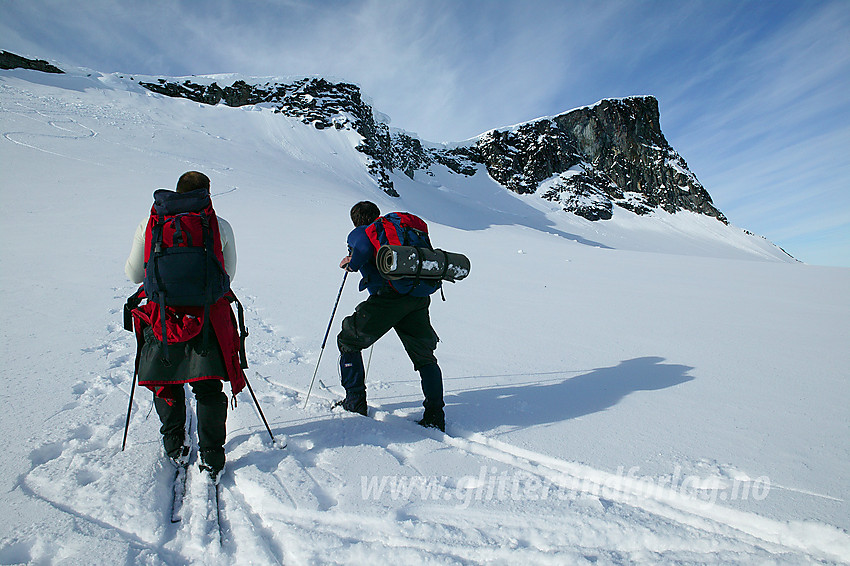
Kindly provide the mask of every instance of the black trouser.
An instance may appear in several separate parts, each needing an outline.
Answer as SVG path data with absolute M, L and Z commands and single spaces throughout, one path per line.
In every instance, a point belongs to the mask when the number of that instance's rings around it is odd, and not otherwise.
M 437 362 L 434 352 L 439 338 L 431 325 L 429 314 L 430 297 L 415 297 L 392 294 L 390 295 L 371 295 L 368 299 L 357 306 L 354 313 L 343 320 L 342 329 L 337 338 L 338 346 L 341 353 L 358 352 L 371 346 L 391 329 L 395 330 L 414 366 L 417 371 L 423 367 Z
M 343 320 L 342 329 L 337 338 L 338 346 L 341 353 L 341 366 L 342 384 L 347 393 L 344 405 L 349 410 L 365 409 L 365 379 L 360 352 L 373 344 L 390 330 L 395 330 L 416 370 L 420 372 L 426 408 L 441 413 L 444 405 L 441 374 L 434 354 L 439 338 L 431 325 L 429 313 L 430 297 L 418 297 L 391 294 L 387 295 L 373 295 L 357 306 L 354 313 Z
M 200 452 L 215 451 L 222 451 L 226 437 L 226 422 L 228 403 L 227 396 L 222 389 L 222 382 L 218 379 L 208 379 L 190 383 L 197 401 L 198 435 Z M 166 452 L 171 455 L 173 451 L 183 445 L 185 432 L 186 410 L 184 385 L 176 385 L 170 386 L 173 397 L 172 405 L 161 397 L 154 397 L 154 404 L 162 424 L 161 431 Z

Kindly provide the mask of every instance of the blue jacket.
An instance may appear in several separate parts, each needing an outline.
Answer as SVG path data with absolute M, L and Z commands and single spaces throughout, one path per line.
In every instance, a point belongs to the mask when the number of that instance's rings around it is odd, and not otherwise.
M 360 226 L 353 229 L 348 236 L 347 241 L 351 259 L 349 265 L 350 271 L 359 271 L 362 277 L 359 287 L 360 291 L 367 289 L 371 295 L 390 288 L 386 279 L 383 278 L 377 268 L 375 261 L 375 249 L 366 234 L 366 226 Z
M 366 232 L 367 226 L 361 226 L 353 229 L 349 234 L 347 240 L 350 255 L 349 270 L 360 272 L 362 277 L 359 287 L 360 292 L 367 288 L 370 294 L 398 294 L 395 288 L 380 273 L 375 262 L 376 251 Z M 414 297 L 426 297 L 433 293 L 440 286 L 422 281 L 408 292 L 402 294 Z

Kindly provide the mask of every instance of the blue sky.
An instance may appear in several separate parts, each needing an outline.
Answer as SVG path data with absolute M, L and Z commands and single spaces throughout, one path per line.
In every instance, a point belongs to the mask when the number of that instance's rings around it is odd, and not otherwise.
M 359 84 L 376 109 L 392 117 L 392 123 L 432 141 L 460 141 L 492 128 L 555 114 L 605 98 L 650 94 L 660 99 L 662 129 L 732 223 L 763 235 L 806 263 L 850 266 L 850 0 L 818 1 L 660 1 L 639 0 L 557 1 L 369 0 L 347 1 L 151 1 L 147 2 L 0 0 L 0 49 L 107 72 L 176 75 L 234 72 L 253 75 L 322 75 Z

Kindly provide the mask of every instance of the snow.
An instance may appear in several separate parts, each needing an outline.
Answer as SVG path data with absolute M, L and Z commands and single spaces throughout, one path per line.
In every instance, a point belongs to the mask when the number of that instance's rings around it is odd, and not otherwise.
M 850 303 L 850 270 L 797 264 L 768 241 L 706 217 L 658 212 L 643 218 L 617 208 L 612 221 L 588 222 L 532 195 L 514 196 L 483 175 L 465 178 L 435 166 L 429 175 L 393 177 L 401 199 L 385 196 L 366 172 L 354 132 L 315 129 L 264 108 L 211 107 L 155 95 L 117 77 L 79 69 L 60 77 L 29 71 L 0 71 L 1 188 L 0 327 L 5 388 L 0 424 L 2 433 L 0 564 L 350 564 L 779 563 L 850 563 L 850 438 L 848 434 Z M 162 455 L 149 392 L 137 388 L 126 451 L 120 451 L 135 350 L 133 338 L 121 325 L 122 303 L 135 289 L 122 275 L 134 228 L 157 187 L 170 187 L 189 168 L 210 174 L 216 211 L 234 226 L 240 269 L 233 287 L 247 309 L 249 378 L 275 435 L 289 441 L 285 450 L 272 445 L 247 393 L 228 417 L 227 466 L 222 482 L 223 541 L 209 527 L 206 489 L 196 466 L 190 468 L 182 522 L 170 524 L 171 470 Z M 303 404 L 340 281 L 351 204 L 371 199 L 384 211 L 408 210 L 426 218 L 434 244 L 469 256 L 472 273 L 432 302 L 431 317 L 441 340 L 437 353 L 445 378 L 448 435 L 416 426 L 422 407 L 418 379 L 396 337 L 386 336 L 368 353 L 370 418 L 330 411 L 327 405 L 341 396 L 332 333 L 308 405 Z M 364 297 L 348 282 L 332 330 Z

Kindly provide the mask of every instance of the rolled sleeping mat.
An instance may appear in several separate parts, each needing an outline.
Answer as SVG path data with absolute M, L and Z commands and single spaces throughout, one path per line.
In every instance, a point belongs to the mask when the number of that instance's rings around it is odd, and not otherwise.
M 382 275 L 388 279 L 397 279 L 417 276 L 422 279 L 457 281 L 463 279 L 469 274 L 470 266 L 469 259 L 463 254 L 410 246 L 384 245 L 377 251 L 376 262 L 377 266 Z

